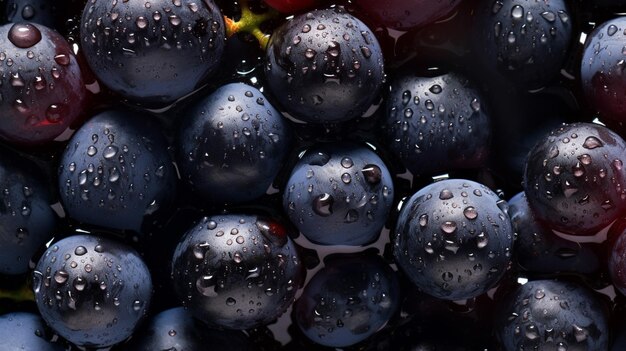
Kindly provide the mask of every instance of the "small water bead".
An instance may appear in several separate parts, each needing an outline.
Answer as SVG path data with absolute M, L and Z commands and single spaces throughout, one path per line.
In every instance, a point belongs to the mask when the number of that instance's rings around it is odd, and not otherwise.
M 548 11 L 544 11 L 546 12 L 542 12 L 541 15 L 545 20 L 551 23 L 555 21 L 556 19 L 556 14 L 555 16 L 554 12 Z
M 436 84 L 429 88 L 429 91 L 434 94 L 440 94 L 442 91 L 442 87 L 440 85 Z
M 453 192 L 447 189 L 445 189 L 440 192 L 439 197 L 440 200 L 448 200 L 454 197 Z
M 70 64 L 70 56 L 66 54 L 58 54 L 54 56 L 54 59 L 56 63 L 62 66 L 66 66 Z
M 345 169 L 351 168 L 354 164 L 353 160 L 349 157 L 344 157 L 343 159 L 342 157 L 341 163 L 342 167 L 347 168 Z
M 313 59 L 315 57 L 316 53 L 316 51 L 310 48 L 307 48 L 304 54 L 307 59 Z
M 41 41 L 42 35 L 39 29 L 35 25 L 28 23 L 15 23 L 11 28 L 8 34 L 8 38 L 16 47 L 21 48 L 29 48 L 35 45 Z
M 477 218 L 478 214 L 477 209 L 476 211 L 475 207 L 469 206 L 464 209 L 463 213 L 466 218 L 472 220 Z
M 87 284 L 86 280 L 80 276 L 75 278 L 72 285 L 78 291 L 83 291 L 85 288 Z
M 590 150 L 604 146 L 601 140 L 593 136 L 590 136 L 586 138 L 583 144 L 583 147 Z
M 69 275 L 66 271 L 62 270 L 58 270 L 54 277 L 55 282 L 56 282 L 61 285 L 66 283 L 69 277 Z
M 457 226 L 456 222 L 452 221 L 445 221 L 441 226 L 441 230 L 446 233 L 448 234 L 452 234 L 453 233 L 457 230 Z
M 86 254 L 87 253 L 87 249 L 83 246 L 79 246 L 75 248 L 74 254 L 78 256 L 81 256 Z
M 376 185 L 380 183 L 382 179 L 382 171 L 380 167 L 376 165 L 375 165 L 370 164 L 365 166 L 363 170 L 361 171 L 367 183 L 371 184 L 372 185 Z
M 347 211 L 344 221 L 347 223 L 353 223 L 359 220 L 359 214 L 356 210 L 352 209 L 348 211 Z
M 511 17 L 514 19 L 518 20 L 522 18 L 524 13 L 524 11 L 523 7 L 519 5 L 514 5 L 511 11 Z
M 228 306 L 232 306 L 236 304 L 236 300 L 234 298 L 230 297 L 229 296 L 226 300 L 226 305 Z
M 91 156 L 92 157 L 97 154 L 97 148 L 95 146 L 91 145 L 90 145 L 87 150 L 87 155 Z
M 317 214 L 324 217 L 330 216 L 332 213 L 332 207 L 334 203 L 334 198 L 329 193 L 324 193 L 315 198 L 313 202 L 313 211 Z
M 171 15 L 170 17 L 169 15 L 169 21 L 172 26 L 179 26 L 181 23 L 181 18 L 179 16 L 175 15 Z
M 139 16 L 138 18 L 137 16 L 136 23 L 135 21 L 137 27 L 140 29 L 142 29 L 146 28 L 148 24 L 148 20 L 144 17 L 143 16 Z
M 422 227 L 426 227 L 428 224 L 428 220 L 429 218 L 427 214 L 422 214 L 419 218 L 419 225 Z
M 616 26 L 613 24 L 612 24 L 608 26 L 607 31 L 607 35 L 609 36 L 613 36 L 618 30 L 617 26 Z
M 341 177 L 342 182 L 346 184 L 348 184 L 350 183 L 352 178 L 351 177 L 349 173 L 343 173 Z

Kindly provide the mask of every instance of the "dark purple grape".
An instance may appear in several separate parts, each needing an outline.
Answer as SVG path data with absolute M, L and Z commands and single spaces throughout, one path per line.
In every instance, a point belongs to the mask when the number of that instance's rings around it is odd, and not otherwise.
M 319 144 L 307 150 L 294 167 L 283 193 L 283 207 L 293 224 L 312 242 L 323 245 L 363 245 L 376 240 L 385 223 L 393 202 L 393 184 L 391 176 L 385 164 L 375 152 L 364 146 L 345 143 Z
M 194 319 L 191 312 L 181 307 L 166 310 L 156 315 L 136 332 L 130 342 L 125 345 L 120 349 L 130 351 L 183 350 L 192 351 L 206 349 L 209 344 L 212 351 L 251 351 L 255 349 L 244 333 L 240 331 L 210 329 L 204 324 Z
M 625 96 L 626 80 L 623 75 L 626 62 L 622 58 L 626 44 L 626 35 L 622 29 L 626 24 L 626 17 L 617 17 L 601 24 L 590 33 L 585 43 L 581 67 L 581 82 L 585 96 L 591 107 L 602 118 L 621 122 L 625 122 L 626 110 Z
M 131 336 L 135 327 L 146 313 L 150 302 L 152 291 L 150 272 L 137 253 L 131 248 L 123 244 L 107 239 L 90 235 L 74 235 L 61 240 L 51 245 L 39 261 L 33 273 L 33 288 L 37 305 L 44 320 L 60 335 L 74 344 L 80 346 L 102 348 L 121 342 Z
M 448 0 L 444 1 L 420 0 L 354 0 L 358 9 L 373 19 L 377 23 L 392 28 L 400 30 L 405 30 L 426 25 L 443 18 L 455 10 L 456 6 L 460 4 L 462 0 Z
M 509 267 L 513 242 L 513 230 L 509 217 L 500 207 L 503 203 L 494 192 L 482 184 L 462 179 L 450 179 L 440 181 L 424 187 L 404 202 L 396 224 L 393 253 L 398 265 L 418 288 L 424 292 L 435 297 L 448 300 L 460 300 L 476 297 L 496 285 Z
M 49 28 L 54 28 L 56 24 L 56 19 L 59 14 L 58 14 L 55 2 L 44 0 L 7 0 L 4 5 L 5 9 L 4 15 L 2 19 L 12 23 L 29 22 L 37 23 L 45 26 Z
M 303 278 L 303 270 L 296 247 L 288 236 L 287 228 L 275 220 L 249 215 L 219 215 L 210 217 L 205 217 L 188 231 L 176 248 L 172 261 L 172 274 L 174 286 L 179 297 L 192 314 L 212 327 L 234 329 L 250 329 L 270 323 L 282 314 L 292 303 Z
M 69 215 L 76 220 L 109 228 L 139 231 L 145 216 L 153 214 L 158 210 L 167 208 L 175 190 L 176 173 L 168 149 L 167 143 L 157 124 L 145 115 L 128 111 L 113 110 L 100 113 L 87 121 L 72 137 L 63 154 L 59 168 L 59 186 L 62 202 Z
M 548 224 L 552 229 L 574 235 L 585 235 L 594 234 L 615 220 L 626 208 L 626 174 L 623 169 L 623 162 L 626 150 L 626 141 L 607 128 L 600 125 L 587 123 L 573 123 L 554 130 L 537 143 L 528 155 L 524 176 L 524 188 L 530 207 L 537 219 Z
M 475 56 L 480 59 L 482 64 L 491 74 L 495 73 L 503 75 L 517 86 L 524 89 L 536 89 L 544 86 L 557 76 L 567 55 L 572 37 L 572 21 L 567 4 L 562 0 L 541 0 L 537 1 L 515 0 L 501 0 L 497 1 L 480 1 L 475 12 L 475 21 L 472 26 L 474 33 L 474 48 Z
M 291 133 L 289 124 L 256 88 L 243 84 L 232 83 L 223 86 L 210 95 L 196 103 L 187 112 L 187 119 L 183 122 L 178 141 L 178 162 L 183 178 L 190 184 L 194 193 L 214 203 L 250 201 L 261 196 L 268 190 L 277 174 L 284 159 L 289 151 Z
M 285 23 L 273 32 L 268 45 L 265 70 L 269 90 L 287 112 L 297 120 L 314 123 L 336 122 L 350 120 L 363 114 L 372 104 L 378 95 L 384 79 L 383 57 L 379 43 L 371 30 L 360 20 L 344 11 L 340 6 L 332 9 L 312 11 L 306 14 L 299 15 Z
M 218 68 L 224 47 L 225 29 L 223 18 L 213 0 L 194 1 L 153 0 L 149 2 L 139 1 L 89 1 L 85 6 L 81 24 L 81 44 L 87 61 L 97 76 L 107 87 L 132 101 L 149 105 L 159 105 L 168 104 L 190 93 L 208 79 Z
M 50 206 L 53 201 L 41 169 L 16 155 L 12 155 L 8 149 L 0 149 L 1 155 L 0 162 L 0 273 L 14 275 L 29 272 L 29 262 L 42 246 L 53 237 L 57 217 Z
M 0 138 L 12 143 L 25 144 L 37 144 L 51 141 L 60 136 L 80 115 L 84 114 L 87 106 L 87 92 L 80 67 L 70 45 L 60 34 L 39 24 L 24 22 L 13 24 L 7 24 L 0 27 L 0 97 Z
M 548 280 L 538 280 L 529 282 L 520 286 L 512 292 L 499 304 L 493 326 L 504 351 L 531 350 L 563 350 L 572 351 L 595 350 L 608 350 L 609 342 L 609 327 L 607 310 L 593 292 L 579 284 Z
M 617 237 L 614 243 L 610 246 L 608 267 L 613 284 L 616 289 L 623 294 L 626 295 L 626 236 L 622 225 L 621 232 L 615 234 Z
M 599 258 L 588 244 L 583 244 L 563 239 L 554 234 L 551 229 L 536 219 L 530 208 L 525 193 L 519 193 L 509 200 L 509 212 L 516 237 L 514 249 L 518 264 L 526 271 L 541 273 L 562 273 L 566 272 L 588 274 L 596 272 L 600 269 L 602 265 Z
M 400 292 L 396 274 L 378 255 L 361 255 L 359 256 L 340 256 L 327 259 L 323 268 L 316 273 L 306 286 L 301 296 L 294 305 L 296 323 L 309 339 L 321 345 L 333 347 L 345 347 L 362 342 L 382 328 L 390 319 L 397 309 Z
M 59 344 L 50 343 L 52 337 L 48 331 L 47 327 L 41 317 L 32 313 L 24 312 L 7 313 L 0 317 L 0 349 L 4 351 L 22 351 L 26 350 L 49 351 L 61 351 L 65 349 Z
M 404 74 L 393 81 L 387 101 L 387 110 L 385 124 L 388 131 L 387 143 L 392 151 L 414 175 L 430 175 L 451 170 L 469 168 L 479 168 L 486 162 L 489 152 L 489 145 L 491 134 L 491 126 L 490 119 L 484 108 L 484 101 L 479 93 L 467 79 L 455 73 L 449 73 L 426 77 L 413 74 Z

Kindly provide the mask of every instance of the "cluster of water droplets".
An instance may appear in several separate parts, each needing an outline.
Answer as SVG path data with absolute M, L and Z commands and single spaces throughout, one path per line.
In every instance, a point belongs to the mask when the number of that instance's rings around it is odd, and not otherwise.
M 288 111 L 298 119 L 315 121 L 326 120 L 343 120 L 355 117 L 365 111 L 373 101 L 372 91 L 376 92 L 384 80 L 384 65 L 379 45 L 370 29 L 357 19 L 339 8 L 312 12 L 299 16 L 288 22 L 276 31 L 269 45 L 267 62 L 265 67 L 266 75 L 270 77 L 270 89 L 283 92 L 287 100 Z M 349 89 L 351 95 L 359 95 L 349 107 L 340 97 L 345 93 L 345 89 Z M 310 89 L 300 89 L 306 84 Z
M 588 231 L 590 227 L 601 227 L 603 223 L 608 224 L 610 215 L 623 207 L 626 200 L 625 175 L 623 169 L 622 155 L 626 147 L 626 142 L 602 126 L 581 124 L 562 127 L 548 135 L 543 143 L 532 151 L 526 171 L 527 179 L 525 187 L 531 207 L 544 211 L 538 215 L 553 217 L 548 220 L 567 232 L 573 230 Z
M 82 83 L 79 70 L 70 48 L 69 44 L 65 43 L 60 35 L 50 30 L 31 23 L 6 24 L 2 33 L 7 35 L 8 44 L 0 52 L 0 103 L 4 106 L 11 106 L 13 115 L 22 122 L 21 128 L 44 127 L 57 124 L 71 122 L 75 117 L 75 113 L 69 106 L 68 96 L 73 92 L 75 98 L 81 96 Z M 59 130 L 52 137 L 63 132 L 62 125 Z
M 399 264 L 409 271 L 412 279 L 419 287 L 441 298 L 468 298 L 485 291 L 501 277 L 508 268 L 510 260 L 513 241 L 513 230 L 508 215 L 503 211 L 507 204 L 486 187 L 474 182 L 453 179 L 442 181 L 426 187 L 415 194 L 403 205 L 396 229 L 394 244 L 394 254 Z
M 283 204 L 292 222 L 311 240 L 318 242 L 325 242 L 324 236 L 335 236 L 324 232 L 343 232 L 344 225 L 350 225 L 351 234 L 345 237 L 353 236 L 352 240 L 357 240 L 358 235 L 363 234 L 362 240 L 367 241 L 381 224 L 389 209 L 393 198 L 393 185 L 389 178 L 389 173 L 383 162 L 370 149 L 353 147 L 349 148 L 343 147 L 338 151 L 320 150 L 310 149 L 294 168 L 285 190 Z
M 300 259 L 282 224 L 274 221 L 251 216 L 226 215 L 203 219 L 197 226 L 187 233 L 185 239 L 179 246 L 175 254 L 172 274 L 184 303 L 193 306 L 202 306 L 197 315 L 211 323 L 227 323 L 234 326 L 240 323 L 250 326 L 271 320 L 279 315 L 292 302 L 301 280 L 300 273 Z
M 506 343 L 516 343 L 516 346 L 524 348 L 535 345 L 550 346 L 559 351 L 566 351 L 571 347 L 578 350 L 582 346 L 608 344 L 608 335 L 602 336 L 604 329 L 597 328 L 603 323 L 601 318 L 590 319 L 589 313 L 601 313 L 587 310 L 598 305 L 597 301 L 579 286 L 556 282 L 539 280 L 527 286 L 520 286 L 514 295 L 513 305 L 505 308 L 512 311 L 506 316 L 507 328 L 512 328 L 512 340 L 507 340 Z M 588 299 L 586 303 L 578 304 L 577 300 Z
M 196 48 L 203 58 L 211 49 L 212 51 L 223 29 L 223 21 L 213 19 L 211 7 L 207 6 L 204 1 L 159 0 L 155 1 L 145 1 L 143 7 L 116 0 L 108 3 L 92 1 L 88 4 L 84 16 L 87 20 L 83 22 L 84 30 L 91 34 L 83 36 L 83 41 L 99 45 L 102 50 L 96 51 L 98 55 L 112 55 L 110 45 L 122 51 L 125 56 L 135 56 L 138 48 L 155 47 L 165 50 Z M 104 16 L 100 15 L 101 11 L 97 6 L 108 6 Z

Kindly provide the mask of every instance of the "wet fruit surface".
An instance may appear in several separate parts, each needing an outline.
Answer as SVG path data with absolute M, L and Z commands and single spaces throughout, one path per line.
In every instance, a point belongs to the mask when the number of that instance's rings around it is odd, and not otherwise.
M 113 228 L 140 231 L 144 216 L 153 214 L 162 207 L 167 207 L 169 200 L 174 195 L 175 173 L 165 140 L 158 127 L 146 116 L 128 111 L 113 110 L 103 112 L 93 117 L 74 134 L 65 151 L 59 167 L 59 189 L 64 206 L 71 216 L 79 221 Z
M 502 304 L 494 325 L 498 336 L 503 342 L 503 350 L 514 350 L 530 348 L 564 350 L 607 350 L 609 341 L 607 330 L 608 323 L 605 308 L 593 293 L 582 286 L 572 283 L 547 280 L 538 280 L 519 287 Z
M 364 245 L 376 240 L 383 226 L 393 200 L 393 185 L 390 174 L 382 160 L 371 150 L 364 146 L 349 144 L 329 144 L 315 146 L 304 153 L 292 171 L 283 196 L 283 207 L 293 224 L 311 241 L 324 245 Z
M 185 180 L 191 185 L 192 189 L 213 203 L 228 202 L 240 202 L 252 200 L 264 194 L 275 178 L 282 162 L 286 157 L 291 140 L 291 128 L 277 110 L 265 99 L 264 95 L 255 88 L 245 84 L 230 84 L 222 87 L 187 110 L 188 116 L 178 137 L 178 161 Z
M 511 248 L 513 244 L 513 232 L 509 217 L 498 205 L 500 201 L 496 194 L 483 185 L 468 180 L 452 179 L 438 182 L 424 188 L 405 201 L 399 216 L 394 235 L 394 256 L 400 268 L 406 273 L 413 283 L 423 291 L 436 297 L 449 300 L 458 300 L 476 297 L 495 285 L 505 273 L 511 260 Z
M 268 82 L 268 87 L 273 94 L 280 98 L 281 105 L 290 115 L 301 121 L 318 123 L 343 121 L 355 118 L 365 112 L 374 101 L 381 87 L 384 77 L 383 59 L 379 43 L 371 30 L 357 18 L 347 13 L 341 8 L 310 12 L 296 17 L 283 25 L 274 32 L 267 49 L 265 72 Z
M 106 347 L 120 342 L 129 337 L 137 324 L 146 313 L 151 299 L 152 288 L 149 270 L 138 255 L 132 248 L 112 240 L 96 236 L 76 235 L 62 240 L 49 247 L 38 263 L 33 273 L 33 288 L 38 308 L 44 319 L 60 335 L 77 345 L 93 347 Z
M 344 257 L 328 260 L 324 268 L 317 273 L 308 284 L 302 295 L 295 304 L 296 321 L 307 337 L 322 345 L 336 347 L 343 347 L 352 345 L 363 340 L 372 335 L 386 324 L 396 310 L 399 296 L 399 286 L 394 272 L 377 256 L 357 258 Z
M 85 87 L 81 70 L 69 44 L 61 35 L 48 28 L 37 24 L 24 22 L 13 24 L 5 24 L 0 29 L 0 73 L 2 83 L 0 87 L 0 105 L 2 109 L 0 121 L 0 138 L 11 143 L 26 144 L 34 144 L 51 141 L 60 135 L 83 113 L 87 105 L 87 91 Z
M 505 0 L 503 1 L 480 1 L 476 9 L 478 13 L 475 24 L 472 29 L 476 31 L 474 37 L 477 56 L 484 56 L 480 59 L 491 69 L 496 68 L 496 72 L 504 76 L 516 86 L 527 89 L 535 89 L 540 88 L 554 78 L 566 57 L 572 36 L 572 22 L 570 12 L 566 2 L 559 0 L 542 0 L 529 2 L 521 0 Z
M 98 77 L 106 86 L 131 100 L 149 105 L 164 105 L 190 93 L 215 72 L 220 61 L 224 45 L 224 23 L 219 11 L 212 0 L 206 0 L 195 2 L 158 0 L 149 2 L 135 1 L 102 1 L 88 2 L 83 12 L 81 30 L 81 42 L 87 61 Z
M 277 221 L 257 216 L 245 215 L 220 215 L 222 216 L 205 217 L 186 233 L 184 238 L 177 247 L 172 262 L 172 276 L 177 293 L 184 305 L 198 318 L 213 327 L 233 329 L 249 329 L 271 322 L 281 315 L 293 301 L 302 279 L 301 261 L 294 245 L 287 235 L 287 228 Z
M 623 350 L 626 331 L 625 249 L 626 197 L 623 164 L 626 152 L 622 78 L 626 0 L 523 0 L 0 0 L 0 324 L 0 349 L 112 351 L 206 349 L 245 351 L 588 350 Z
M 463 168 L 479 168 L 487 161 L 491 131 L 490 118 L 481 105 L 482 97 L 466 78 L 455 73 L 450 73 L 429 77 L 424 77 L 410 73 L 394 79 L 388 98 L 385 124 L 388 130 L 387 142 L 390 148 L 403 162 L 406 167 L 415 175 L 433 175 L 439 172 Z
M 553 131 L 536 144 L 529 154 L 525 170 L 524 185 L 529 204 L 538 219 L 548 223 L 552 228 L 566 233 L 578 235 L 592 235 L 616 219 L 626 205 L 626 176 L 623 169 L 623 161 L 626 144 L 621 137 L 605 127 L 595 124 L 582 123 L 563 126 Z

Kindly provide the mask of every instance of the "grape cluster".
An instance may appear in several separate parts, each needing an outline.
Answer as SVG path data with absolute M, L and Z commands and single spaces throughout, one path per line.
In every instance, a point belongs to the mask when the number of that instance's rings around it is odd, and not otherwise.
M 0 0 L 0 350 L 286 350 L 559 350 L 621 350 L 626 348 L 626 78 L 626 0 L 183 0 Z

